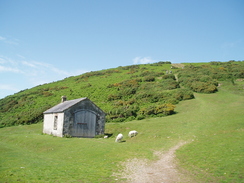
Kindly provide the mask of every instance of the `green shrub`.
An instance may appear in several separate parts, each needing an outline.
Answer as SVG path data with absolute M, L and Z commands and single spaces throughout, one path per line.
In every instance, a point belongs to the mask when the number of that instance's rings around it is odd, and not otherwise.
M 141 114 L 137 116 L 136 119 L 139 120 L 145 119 L 145 116 Z
M 164 79 L 162 82 L 162 89 L 166 90 L 170 90 L 178 88 L 180 88 L 180 86 L 178 82 L 172 79 Z
M 135 94 L 137 89 L 136 87 L 127 87 L 120 89 L 120 90 L 118 95 L 121 96 L 129 96 Z
M 54 94 L 52 93 L 47 91 L 43 91 L 43 93 L 42 93 L 44 97 L 52 96 Z
M 139 69 L 140 66 L 138 65 L 129 65 L 131 66 L 127 66 L 121 67 L 123 66 L 118 67 L 119 69 L 126 70 L 135 69 Z
M 152 115 L 156 115 L 160 114 L 169 115 L 174 113 L 174 108 L 176 107 L 172 104 L 159 104 L 161 105 L 156 105 L 150 106 L 143 108 L 140 109 L 139 114 L 141 115 L 148 116 Z
M 173 74 L 166 74 L 168 75 L 163 75 L 162 78 L 165 79 L 171 79 L 176 80 L 175 75 Z
M 147 115 L 145 116 L 150 115 L 154 114 L 155 110 L 155 106 L 150 106 L 142 108 L 139 110 L 139 114 L 143 115 Z
M 213 93 L 217 91 L 217 87 L 214 85 L 213 84 L 204 82 L 196 81 L 197 82 L 193 82 L 191 85 L 191 89 L 196 92 L 203 93 Z
M 148 98 L 154 95 L 151 93 L 149 93 L 150 91 L 149 92 L 145 91 L 140 91 L 140 93 L 139 91 L 135 97 L 137 100 Z
M 144 71 L 139 75 L 142 77 L 147 76 L 153 74 L 153 73 L 147 70 L 145 71 Z
M 129 117 L 124 121 L 132 121 L 136 119 L 136 117 L 135 116 L 131 116 Z
M 120 94 L 120 93 L 116 94 L 110 94 L 108 97 L 108 101 L 111 101 L 121 99 L 122 97 Z
M 174 93 L 174 97 L 172 98 L 175 98 L 180 101 L 182 100 L 186 100 L 193 99 L 194 97 L 194 95 L 192 91 L 188 89 L 180 89 L 178 90 Z
M 152 66 L 161 66 L 165 64 L 171 64 L 171 62 L 169 61 L 160 61 L 155 63 L 149 64 Z
M 171 104 L 164 104 L 160 105 L 157 105 L 155 109 L 155 114 L 161 114 L 170 115 L 174 113 L 174 111 L 175 105 Z
M 144 82 L 151 82 L 155 81 L 155 77 L 153 76 L 147 76 L 145 77 L 144 78 Z
M 218 81 L 230 81 L 233 83 L 236 78 L 244 76 L 244 66 L 243 64 L 239 64 L 234 61 L 230 61 L 232 62 L 210 62 L 212 63 L 208 65 L 196 66 L 190 65 L 179 71 L 178 78 L 179 81 L 182 85 L 187 87 L 193 90 L 193 91 L 205 93 L 212 93 L 217 91 Z M 212 64 L 215 67 L 211 67 Z

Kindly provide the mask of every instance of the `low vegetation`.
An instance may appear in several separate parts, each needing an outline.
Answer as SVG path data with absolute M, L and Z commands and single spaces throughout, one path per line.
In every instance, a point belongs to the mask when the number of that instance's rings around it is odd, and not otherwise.
M 170 115 L 175 113 L 175 105 L 184 100 L 194 99 L 193 92 L 204 93 L 212 93 L 217 92 L 220 82 L 230 82 L 235 86 L 235 80 L 244 78 L 244 61 L 230 61 L 228 62 L 216 62 L 196 64 L 178 64 L 181 67 L 177 67 L 177 64 L 172 65 L 170 62 L 161 62 L 150 64 L 134 65 L 86 73 L 75 77 L 70 77 L 60 81 L 42 85 L 29 89 L 24 90 L 0 100 L 0 127 L 4 127 L 16 125 L 29 124 L 37 123 L 43 119 L 43 111 L 59 103 L 61 95 L 66 95 L 70 100 L 83 97 L 87 97 L 95 103 L 107 113 L 107 122 L 119 122 L 130 121 L 135 119 L 139 120 L 156 116 L 160 117 Z

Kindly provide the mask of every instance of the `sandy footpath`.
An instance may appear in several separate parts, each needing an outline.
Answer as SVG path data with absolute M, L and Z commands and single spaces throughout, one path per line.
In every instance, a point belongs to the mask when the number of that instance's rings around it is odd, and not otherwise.
M 185 144 L 185 142 L 180 142 L 180 143 L 170 149 L 166 152 L 155 152 L 155 155 L 158 156 L 158 160 L 151 162 L 147 160 L 139 159 L 134 158 L 136 159 L 127 160 L 129 161 L 123 163 L 124 169 L 121 174 L 122 177 L 127 179 L 129 183 L 181 183 L 194 182 L 194 181 L 190 179 L 190 177 L 186 175 L 179 172 L 176 166 L 175 161 L 175 151 Z

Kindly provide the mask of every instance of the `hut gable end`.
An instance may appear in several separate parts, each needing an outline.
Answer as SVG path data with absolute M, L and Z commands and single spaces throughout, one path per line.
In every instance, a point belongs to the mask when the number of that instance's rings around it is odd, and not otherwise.
M 68 100 L 64 101 L 61 103 L 47 110 L 43 113 L 44 115 L 43 133 L 50 134 L 57 136 L 64 137 L 62 136 L 85 137 L 92 138 L 98 135 L 104 134 L 105 122 L 105 112 L 95 105 L 92 101 L 87 98 L 78 98 L 80 99 Z

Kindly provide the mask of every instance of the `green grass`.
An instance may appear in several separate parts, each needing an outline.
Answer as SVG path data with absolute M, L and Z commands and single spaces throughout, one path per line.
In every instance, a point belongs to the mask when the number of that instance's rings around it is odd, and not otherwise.
M 177 154 L 182 166 L 193 172 L 195 175 L 205 179 L 205 181 L 232 182 L 243 182 L 244 178 L 244 161 L 243 157 L 244 151 L 243 143 L 244 137 L 244 117 L 243 113 L 244 109 L 244 97 L 242 96 L 230 94 L 223 91 L 221 91 L 217 94 L 208 95 L 198 94 L 197 99 L 200 105 L 195 109 L 191 110 L 193 114 L 190 121 L 195 120 L 197 126 L 195 134 L 194 141 L 180 149 Z M 191 127 L 191 131 L 195 130 Z
M 243 182 L 244 168 L 243 150 L 244 128 L 244 96 L 240 94 L 236 94 L 223 87 L 218 93 L 212 94 L 195 94 L 196 99 L 182 102 L 177 105 L 175 115 L 159 118 L 152 118 L 139 121 L 134 121 L 123 123 L 110 123 L 106 124 L 106 132 L 113 135 L 107 139 L 65 138 L 59 138 L 41 134 L 42 130 L 42 123 L 31 125 L 8 127 L 0 129 L 0 180 L 3 182 L 90 182 L 94 183 L 105 182 L 118 182 L 116 177 L 112 176 L 113 172 L 117 172 L 121 167 L 120 163 L 134 157 L 141 158 L 155 159 L 153 152 L 159 150 L 167 150 L 175 145 L 180 141 L 187 141 L 188 143 L 176 152 L 179 166 L 191 173 L 197 180 L 201 180 L 205 182 Z M 124 134 L 125 138 L 123 143 L 114 143 L 115 137 L 120 132 Z M 130 130 L 137 130 L 139 135 L 131 139 L 126 136 Z

